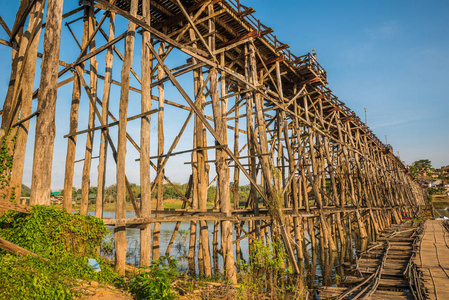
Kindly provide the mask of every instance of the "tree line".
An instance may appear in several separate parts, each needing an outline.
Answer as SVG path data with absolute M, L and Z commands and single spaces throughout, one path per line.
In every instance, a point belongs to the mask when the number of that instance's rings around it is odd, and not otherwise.
M 169 184 L 163 184 L 163 199 L 183 199 L 180 194 L 185 195 L 187 190 L 188 184 L 173 183 L 173 185 Z M 105 203 L 113 203 L 116 201 L 117 193 L 117 184 L 113 184 L 105 188 L 104 195 Z M 250 185 L 246 185 L 242 186 L 239 186 L 239 195 L 240 201 L 245 201 L 248 197 L 251 189 Z M 216 198 L 217 190 L 216 186 L 210 186 L 207 192 L 207 203 L 214 203 Z M 131 182 L 131 187 L 134 197 L 137 199 L 141 197 L 141 186 Z M 98 189 L 97 187 L 89 187 L 89 204 L 94 204 Z M 73 187 L 72 193 L 72 197 L 78 201 L 81 197 L 82 189 Z M 158 196 L 157 189 L 154 189 L 151 196 L 155 200 Z M 29 194 L 30 189 L 26 186 L 26 194 Z M 233 202 L 233 195 L 231 192 L 231 202 Z M 22 196 L 24 196 L 24 190 L 22 187 Z M 61 195 L 64 195 L 64 190 L 61 190 Z M 229 184 L 232 188 L 233 183 Z M 127 200 L 129 200 L 128 195 L 127 196 Z M 192 196 L 192 191 L 190 196 Z

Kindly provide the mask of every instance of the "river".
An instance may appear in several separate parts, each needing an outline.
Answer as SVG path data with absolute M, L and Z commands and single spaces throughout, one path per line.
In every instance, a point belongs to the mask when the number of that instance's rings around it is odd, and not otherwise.
M 303 266 L 305 269 L 309 286 L 315 286 L 325 284 L 329 285 L 336 281 L 336 274 L 343 275 L 342 262 L 353 261 L 355 257 L 355 249 L 360 247 L 356 239 L 352 239 L 352 244 L 344 246 L 339 245 L 339 254 L 329 255 L 329 251 L 320 251 L 320 247 L 316 247 L 315 253 L 312 253 L 311 244 L 307 246 Z M 190 222 L 181 222 L 180 228 L 170 253 L 178 259 L 180 271 L 187 271 L 187 262 L 188 242 Z M 127 262 L 134 265 L 139 266 L 140 260 L 140 229 L 134 228 L 126 228 L 127 244 Z M 162 222 L 161 229 L 160 243 L 161 255 L 164 255 L 176 224 L 176 222 Z M 243 239 L 240 243 L 244 260 L 248 263 L 249 253 L 248 239 Z M 105 243 L 113 247 L 113 226 L 106 226 L 109 232 L 105 239 Z M 212 254 L 213 227 L 214 222 L 209 220 L 207 223 L 209 231 L 210 248 Z M 115 218 L 115 211 L 104 211 L 104 218 Z M 134 212 L 127 212 L 126 218 L 135 218 L 136 216 Z M 219 267 L 221 272 L 223 263 L 221 255 L 219 258 Z M 107 256 L 113 260 L 115 255 L 113 253 Z M 310 240 L 308 233 L 304 232 L 306 239 Z M 245 223 L 244 229 L 248 231 L 248 225 Z M 94 211 L 89 211 L 89 215 L 94 215 Z M 198 244 L 199 234 L 197 234 L 197 246 Z

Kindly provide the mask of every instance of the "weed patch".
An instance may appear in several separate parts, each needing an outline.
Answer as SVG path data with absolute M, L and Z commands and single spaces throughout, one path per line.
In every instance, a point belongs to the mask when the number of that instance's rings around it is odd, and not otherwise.
M 167 256 L 163 256 L 158 260 L 153 261 L 150 266 L 141 267 L 135 276 L 131 279 L 129 284 L 130 290 L 138 299 L 166 300 L 170 300 L 177 299 L 177 294 L 174 293 L 172 289 L 172 283 L 178 274 L 177 261 Z
M 78 294 L 71 288 L 80 280 L 103 282 L 108 283 L 119 283 L 123 282 L 115 273 L 110 262 L 99 257 L 97 251 L 107 231 L 103 222 L 99 219 L 88 216 L 72 215 L 66 212 L 45 206 L 34 206 L 29 214 L 13 212 L 8 212 L 0 218 L 0 237 L 9 241 L 48 259 L 48 261 L 43 261 L 30 255 L 25 257 L 12 255 L 0 250 L 0 299 L 71 299 Z M 95 258 L 103 271 L 96 273 L 88 264 L 88 258 Z

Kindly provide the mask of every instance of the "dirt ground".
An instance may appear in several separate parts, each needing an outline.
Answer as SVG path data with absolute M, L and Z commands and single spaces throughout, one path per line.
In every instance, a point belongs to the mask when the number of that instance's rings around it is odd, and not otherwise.
M 194 290 L 189 292 L 177 286 L 184 284 L 179 284 L 179 280 L 176 280 L 173 286 L 174 293 L 178 293 L 179 300 L 197 300 L 210 299 L 219 300 L 236 299 L 234 289 L 225 284 L 212 282 L 206 283 L 196 286 Z M 101 284 L 97 282 L 93 281 L 80 284 L 80 286 L 76 287 L 74 290 L 82 294 L 81 300 L 96 300 L 100 299 L 109 300 L 130 300 L 134 299 L 132 295 L 111 285 Z
M 133 298 L 131 295 L 125 292 L 110 285 L 100 284 L 98 282 L 92 281 L 93 282 L 83 284 L 75 289 L 75 290 L 79 292 L 83 295 L 80 299 L 85 300 L 96 300 L 100 299 L 109 300 L 132 300 Z

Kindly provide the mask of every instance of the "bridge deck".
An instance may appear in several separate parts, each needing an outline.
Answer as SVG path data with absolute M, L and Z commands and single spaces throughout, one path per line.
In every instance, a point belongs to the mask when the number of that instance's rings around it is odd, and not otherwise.
M 449 246 L 448 248 L 449 233 L 444 226 L 444 222 L 440 220 L 428 220 L 424 226 L 424 231 L 420 247 L 420 251 L 416 258 L 415 262 L 419 269 L 422 273 L 423 277 L 424 286 L 427 291 L 427 299 L 448 299 L 449 295 Z
M 406 275 L 410 265 L 409 263 L 413 254 L 415 240 L 418 238 L 419 228 L 416 223 L 408 222 L 399 225 L 394 225 L 389 229 L 383 230 L 376 242 L 374 242 L 364 251 L 358 256 L 356 268 L 361 276 L 346 276 L 345 284 L 350 286 L 336 287 L 323 287 L 319 289 L 319 295 L 320 299 L 353 299 L 360 297 L 364 299 L 414 299 L 411 290 L 410 283 Z

